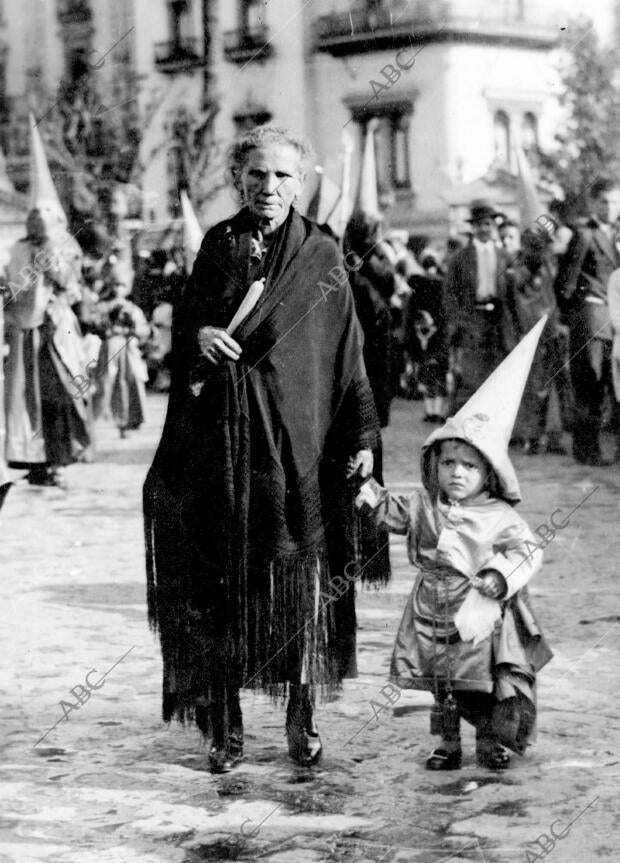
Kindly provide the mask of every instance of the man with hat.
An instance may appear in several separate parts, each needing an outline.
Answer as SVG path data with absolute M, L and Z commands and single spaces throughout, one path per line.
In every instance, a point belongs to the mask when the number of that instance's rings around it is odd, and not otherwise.
M 507 254 L 495 244 L 496 219 L 502 215 L 486 201 L 480 199 L 472 202 L 469 221 L 473 234 L 471 242 L 452 258 L 445 285 L 447 333 L 455 382 L 452 411 L 458 410 L 481 384 L 506 354 L 502 329 L 502 303 L 500 275 L 507 265 Z

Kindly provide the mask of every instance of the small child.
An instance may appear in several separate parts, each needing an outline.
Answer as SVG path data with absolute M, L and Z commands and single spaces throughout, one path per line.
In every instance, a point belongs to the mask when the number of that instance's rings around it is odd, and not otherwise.
M 145 420 L 146 406 L 145 383 L 148 378 L 146 366 L 141 354 L 140 345 L 145 344 L 150 334 L 150 328 L 141 309 L 128 299 L 129 290 L 126 284 L 117 280 L 112 286 L 110 299 L 101 303 L 100 308 L 105 336 L 101 345 L 95 376 L 99 381 L 94 398 L 94 416 L 111 414 L 122 438 L 126 437 L 128 431 L 138 429 Z
M 530 609 L 525 586 L 541 565 L 543 555 L 527 525 L 512 507 L 521 500 L 518 482 L 508 455 L 507 445 L 523 388 L 513 382 L 521 376 L 523 386 L 531 361 L 515 376 L 515 358 L 511 354 L 455 416 L 432 433 L 423 446 L 421 463 L 423 490 L 408 497 L 393 495 L 370 479 L 361 488 L 355 504 L 396 533 L 406 534 L 409 559 L 420 570 L 403 615 L 396 638 L 391 667 L 391 679 L 402 688 L 432 690 L 436 699 L 431 714 L 431 733 L 441 735 L 441 745 L 433 751 L 425 763 L 429 770 L 453 770 L 461 767 L 460 717 L 476 726 L 476 763 L 492 769 L 506 769 L 511 761 L 504 746 L 522 755 L 535 729 L 535 674 L 552 656 Z M 535 344 L 541 327 L 537 325 L 514 352 L 528 339 Z M 513 387 L 498 387 L 504 370 Z M 498 409 L 498 423 L 490 420 L 492 406 Z M 523 366 L 522 350 L 517 360 Z

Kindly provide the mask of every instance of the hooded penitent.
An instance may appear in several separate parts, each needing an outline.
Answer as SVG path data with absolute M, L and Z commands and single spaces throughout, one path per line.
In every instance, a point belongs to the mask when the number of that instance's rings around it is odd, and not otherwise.
M 30 209 L 38 211 L 45 228 L 43 244 L 27 236 L 17 242 L 13 248 L 7 270 L 12 299 L 5 306 L 6 336 L 9 352 L 6 365 L 7 460 L 17 465 L 32 465 L 48 463 L 58 466 L 71 463 L 79 450 L 88 444 L 86 403 L 83 398 L 85 389 L 77 390 L 85 382 L 84 373 L 86 361 L 78 322 L 70 306 L 81 298 L 79 284 L 82 254 L 77 241 L 67 232 L 67 221 L 52 180 L 39 132 L 31 115 Z M 32 231 L 37 220 L 33 218 L 25 230 Z M 43 404 L 54 406 L 43 411 Z
M 508 454 L 508 447 L 524 389 L 540 336 L 548 319 L 546 314 L 530 331 L 492 373 L 462 408 L 441 427 L 432 432 L 424 444 L 421 458 L 423 482 L 428 491 L 432 486 L 433 455 L 435 442 L 452 439 L 461 439 L 473 446 L 487 459 L 498 477 L 501 497 L 513 505 L 522 499 L 518 481 Z
M 29 201 L 30 209 L 37 209 L 45 223 L 47 236 L 53 247 L 59 254 L 64 264 L 71 271 L 71 283 L 67 288 L 70 292 L 75 289 L 73 284 L 79 282 L 83 253 L 76 238 L 68 231 L 68 221 L 53 181 L 41 136 L 32 114 L 30 114 L 30 174 Z M 79 298 L 75 297 L 74 302 Z
M 183 228 L 183 240 L 188 271 L 190 271 L 200 248 L 204 234 L 201 228 L 190 200 L 186 192 L 183 189 L 180 193 L 180 199 L 184 223 Z

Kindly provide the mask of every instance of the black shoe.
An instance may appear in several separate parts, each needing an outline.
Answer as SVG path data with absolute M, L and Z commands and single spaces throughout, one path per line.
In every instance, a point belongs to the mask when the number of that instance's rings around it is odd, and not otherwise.
M 234 759 L 229 754 L 225 747 L 219 748 L 213 745 L 209 753 L 209 769 L 212 774 L 220 774 L 227 773 L 231 771 L 235 763 Z
M 25 477 L 30 485 L 48 486 L 52 484 L 49 480 L 49 473 L 46 466 L 42 465 L 43 466 L 37 466 L 32 468 Z
M 318 732 L 307 730 L 311 723 L 312 712 L 310 707 L 310 717 L 307 716 L 308 710 L 298 703 L 288 703 L 286 723 L 286 732 L 288 744 L 288 753 L 291 759 L 303 767 L 308 767 L 318 763 L 322 755 L 322 744 Z
M 42 468 L 37 467 L 31 470 L 27 475 L 28 483 L 32 485 L 48 487 L 57 487 L 66 489 L 68 487 L 64 473 L 62 469 L 46 467 Z
M 425 765 L 426 769 L 433 771 L 447 771 L 460 769 L 462 764 L 462 750 L 460 749 L 450 752 L 442 748 L 436 748 L 427 759 Z
M 501 744 L 496 744 L 491 747 L 480 748 L 476 750 L 476 759 L 478 766 L 485 767 L 494 770 L 500 770 L 507 769 L 510 764 L 510 757 L 504 748 Z

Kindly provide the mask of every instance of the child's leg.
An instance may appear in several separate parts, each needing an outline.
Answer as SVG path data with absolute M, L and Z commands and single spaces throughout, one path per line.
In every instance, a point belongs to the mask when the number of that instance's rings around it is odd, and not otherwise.
M 462 753 L 460 731 L 460 717 L 458 712 L 452 717 L 452 721 L 445 722 L 445 712 L 447 693 L 443 691 L 437 695 L 433 711 L 435 722 L 431 722 L 431 733 L 437 733 L 441 735 L 441 743 L 431 754 L 426 762 L 426 768 L 430 770 L 452 770 L 461 768 Z M 458 709 L 458 704 L 454 706 Z
M 457 693 L 457 699 L 462 716 L 476 728 L 476 755 L 478 764 L 494 769 L 504 769 L 509 766 L 510 758 L 499 741 L 493 725 L 493 712 L 496 702 L 495 698 L 491 693 L 471 692 Z

